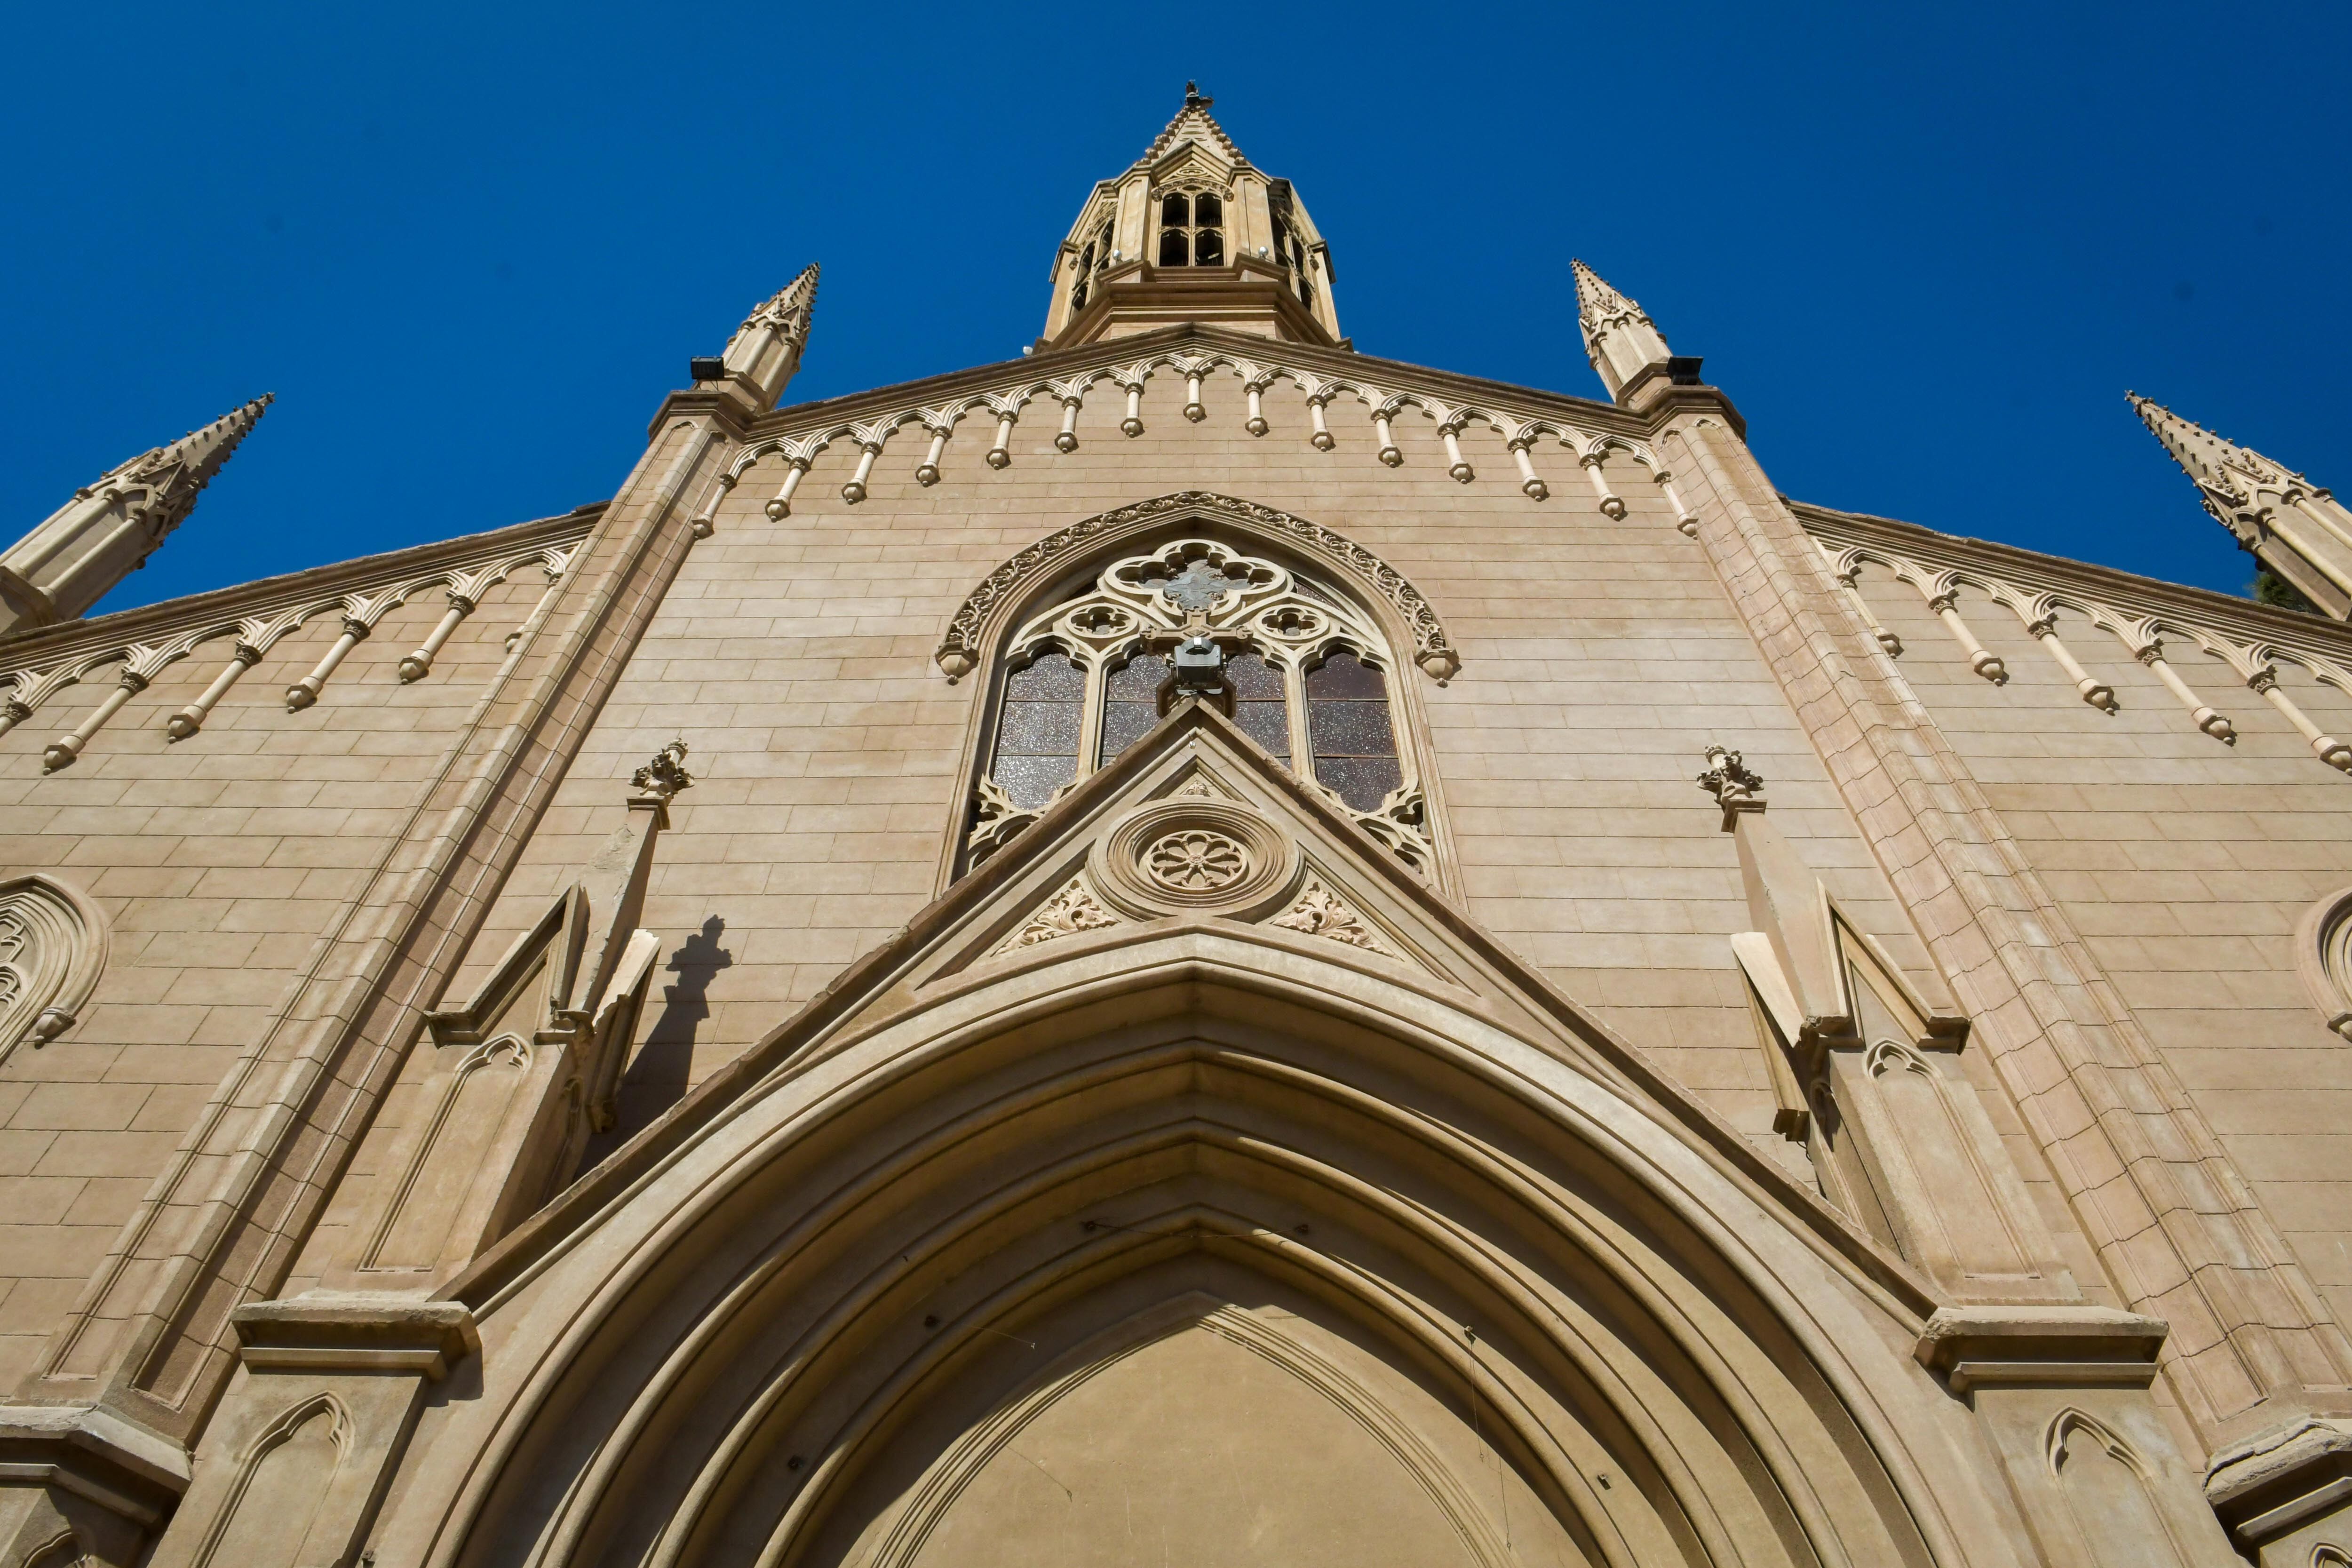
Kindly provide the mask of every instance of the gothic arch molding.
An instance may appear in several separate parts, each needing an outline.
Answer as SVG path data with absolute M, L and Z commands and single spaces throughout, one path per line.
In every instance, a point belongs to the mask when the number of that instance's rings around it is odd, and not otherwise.
M 106 964 L 110 946 L 110 923 L 101 906 L 72 884 L 45 872 L 0 879 L 0 1062 L 22 1045 L 44 1046 L 78 1022 Z
M 1074 940 L 986 964 L 852 1037 L 807 1039 L 772 1063 L 762 1082 L 590 1216 L 453 1287 L 481 1316 L 491 1386 L 434 1415 L 386 1545 L 436 1564 L 505 1561 L 530 1543 L 546 1563 L 860 1561 L 898 1522 L 875 1499 L 898 1496 L 1066 1352 L 1206 1291 L 1217 1310 L 1280 1315 L 1364 1367 L 1432 1447 L 1462 1442 L 1463 1418 L 1582 1561 L 1622 1564 L 2004 1561 L 1990 1500 L 1939 1454 L 1957 1439 L 1948 1398 L 1902 1361 L 1883 1324 L 1924 1306 L 1849 1268 L 1625 1097 L 1437 983 L 1417 987 L 1281 933 L 1192 920 Z
M 1091 562 L 1104 561 L 1143 536 L 1191 519 L 1221 526 L 1256 542 L 1348 573 L 1352 584 L 1390 624 L 1386 628 L 1396 647 L 1412 648 L 1414 661 L 1442 685 L 1458 672 L 1462 663 L 1433 607 L 1406 576 L 1369 549 L 1324 525 L 1217 492 L 1182 490 L 1096 515 L 1051 533 L 1011 556 L 984 578 L 953 614 L 933 658 L 953 680 L 975 668 L 997 638 L 1033 606 L 1042 590 Z

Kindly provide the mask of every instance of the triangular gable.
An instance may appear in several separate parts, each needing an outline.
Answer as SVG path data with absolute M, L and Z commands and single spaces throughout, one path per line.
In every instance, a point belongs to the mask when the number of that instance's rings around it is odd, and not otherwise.
M 1447 941 L 1389 886 L 1402 868 L 1341 811 L 1261 752 L 1220 715 L 1203 709 L 1210 722 L 1163 721 L 1163 732 L 1129 749 L 1118 787 L 1095 791 L 1082 810 L 1051 813 L 1019 839 L 1028 864 L 966 921 L 962 940 L 940 942 L 910 968 L 899 988 L 908 993 L 978 965 L 1047 961 L 1063 955 L 1039 951 L 1064 938 L 1087 938 L 1193 910 L 1346 947 L 1467 989 L 1460 966 L 1443 957 Z M 1178 857 L 1193 842 L 1217 846 L 1232 865 L 1187 868 L 1204 882 L 1230 877 L 1227 885 L 1192 889 L 1156 886 L 1149 858 L 1157 846 Z
M 1907 1267 L 1766 1157 L 1630 1043 L 1619 1038 L 1363 832 L 1313 784 L 1299 780 L 1211 708 L 1188 700 L 1114 762 L 1081 782 L 1003 850 L 944 893 L 884 945 L 851 965 L 825 990 L 485 1255 L 442 1294 L 483 1302 L 775 1073 L 789 1072 L 919 1010 L 1001 981 L 1024 965 L 1047 966 L 1124 942 L 1205 925 L 1415 986 L 1560 1058 L 1730 1169 L 1874 1286 L 1924 1314 L 1936 1297 Z M 1247 850 L 1245 878 L 1226 884 L 1220 869 L 1202 874 L 1198 913 L 1166 912 L 1187 895 L 1182 852 L 1162 857 L 1174 887 L 1137 876 L 1138 851 L 1190 831 L 1222 835 Z M 1297 858 L 1290 871 L 1253 881 L 1279 853 L 1265 836 L 1282 837 Z M 1055 918 L 1072 908 L 1073 887 L 1112 920 Z M 1026 943 L 1020 937 L 1038 919 L 1074 928 Z M 1371 944 L 1342 934 L 1360 922 Z

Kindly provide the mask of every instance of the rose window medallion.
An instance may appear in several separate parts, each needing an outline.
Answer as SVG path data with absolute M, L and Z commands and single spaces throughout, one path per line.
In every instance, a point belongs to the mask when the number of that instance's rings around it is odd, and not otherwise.
M 1129 920 L 1149 921 L 1174 915 L 1210 915 L 1246 921 L 1274 911 L 1293 896 L 1304 864 L 1296 845 L 1264 815 L 1239 801 L 1202 794 L 1178 794 L 1145 803 L 1116 818 L 1088 855 L 1088 879 L 1107 906 Z
M 1202 893 L 1221 890 L 1241 880 L 1249 868 L 1248 856 L 1243 846 L 1223 834 L 1201 827 L 1169 834 L 1153 843 L 1144 858 L 1147 873 L 1159 886 L 1181 893 Z

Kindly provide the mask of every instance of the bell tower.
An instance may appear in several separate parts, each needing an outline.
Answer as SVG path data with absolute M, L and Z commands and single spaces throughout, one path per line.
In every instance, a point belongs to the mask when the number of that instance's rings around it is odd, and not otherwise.
M 1055 258 L 1047 318 L 1039 347 L 1052 349 L 1128 336 L 1180 322 L 1202 322 L 1284 341 L 1339 343 L 1330 252 L 1288 181 L 1268 176 L 1252 164 L 1208 112 L 1213 101 L 1188 81 L 1183 106 L 1133 166 L 1094 188 Z

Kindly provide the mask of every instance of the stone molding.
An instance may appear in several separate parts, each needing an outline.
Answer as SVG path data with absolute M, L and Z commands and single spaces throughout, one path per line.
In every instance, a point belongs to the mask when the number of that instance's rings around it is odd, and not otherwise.
M 933 658 L 952 679 L 970 672 L 985 654 L 993 627 L 1009 607 L 1021 605 L 1034 586 L 1089 548 L 1162 521 L 1195 515 L 1207 521 L 1235 521 L 1306 550 L 1317 558 L 1341 566 L 1389 605 L 1412 635 L 1414 662 L 1442 683 L 1459 671 L 1462 662 L 1433 605 L 1405 575 L 1366 547 L 1324 525 L 1249 501 L 1210 491 L 1179 491 L 1095 515 L 1051 533 L 1019 551 L 991 572 L 955 610 Z
M 2156 1376 L 2158 1354 L 2169 1328 L 2162 1320 L 2113 1309 L 2085 1306 L 1972 1306 L 1938 1308 L 1928 1320 L 1914 1348 L 1919 1364 L 1942 1375 L 1956 1394 L 1988 1386 L 2147 1386 Z
M 289 1300 L 252 1302 L 233 1311 L 230 1318 L 238 1341 L 240 1359 L 248 1367 L 278 1371 L 406 1373 L 439 1383 L 453 1365 L 479 1352 L 482 1343 L 471 1311 L 460 1303 L 444 1300 L 420 1300 L 354 1292 L 309 1295 Z
M 50 873 L 37 872 L 0 879 L 0 1063 L 28 1040 L 36 1048 L 56 1039 L 77 1022 L 105 967 L 110 951 L 111 923 L 103 907 L 73 884 Z
M 2217 1451 L 2208 1467 L 2205 1495 L 2235 1541 L 2246 1548 L 2257 1548 L 2326 1515 L 2352 1507 L 2352 1421 L 2305 1417 Z M 2308 1561 L 2323 1568 L 2327 1560 L 2315 1553 Z
M 2331 1030 L 2352 1040 L 2352 886 L 2333 891 L 2311 905 L 2299 923 L 2295 939 L 2295 954 L 2298 972 L 2310 996 Z
M 1247 921 L 1282 905 L 1294 892 L 1303 868 L 1296 845 L 1262 815 L 1237 802 L 1195 798 L 1158 801 L 1132 810 L 1097 840 L 1088 858 L 1089 880 L 1114 910 L 1136 920 L 1208 913 Z
M 137 1523 L 151 1525 L 165 1516 L 193 1474 L 190 1456 L 183 1446 L 100 1406 L 0 1404 L 0 1479 L 58 1485 Z
M 0 704 L 8 723 L 22 722 L 58 692 L 113 665 L 144 683 L 204 644 L 227 639 L 257 656 L 317 616 L 357 617 L 370 626 L 405 600 L 438 588 L 470 597 L 517 570 L 537 563 L 560 576 L 572 552 L 596 525 L 602 506 L 405 551 L 351 561 L 0 640 Z
M 2276 707 L 2331 765 L 2352 772 L 2352 745 L 2326 734 L 2276 686 L 2277 667 L 2291 664 L 2321 683 L 2352 696 L 2352 626 L 2036 553 L 1949 536 L 1891 521 L 1798 507 L 1792 512 L 1818 544 L 1879 643 L 1899 657 L 1900 642 L 1878 626 L 1857 584 L 1860 565 L 1876 563 L 1917 590 L 1957 637 L 1975 670 L 1998 686 L 2008 679 L 2000 661 L 1978 644 L 1956 608 L 1959 589 L 1973 587 L 2012 613 L 2053 653 L 2088 705 L 2112 713 L 2119 709 L 2113 687 L 2085 668 L 2057 634 L 2060 615 L 2074 615 L 2116 637 L 2133 659 L 2155 671 L 2181 703 L 2196 728 L 2228 744 L 2236 742 L 2233 725 L 2199 698 L 2164 657 L 2167 639 L 2189 645 L 2227 668 L 2233 679 Z
M 1265 388 L 1279 379 L 1291 382 L 1309 402 L 1309 444 L 1327 451 L 1336 445 L 1325 412 L 1336 398 L 1349 397 L 1364 410 L 1383 463 L 1397 468 L 1404 460 L 1392 437 L 1391 423 L 1411 409 L 1431 420 L 1448 447 L 1449 476 L 1467 485 L 1477 476 L 1458 448 L 1460 432 L 1475 426 L 1501 437 L 1515 463 L 1507 480 L 1536 502 L 1552 493 L 1529 456 L 1540 444 L 1558 447 L 1586 470 L 1601 511 L 1622 518 L 1624 504 L 1609 490 L 1601 466 L 1612 450 L 1640 461 L 1684 514 L 1675 479 L 1646 436 L 1646 423 L 1604 405 L 1402 363 L 1190 324 L 784 410 L 762 421 L 727 471 L 730 488 L 765 458 L 780 458 L 788 469 L 767 510 L 772 519 L 790 515 L 792 495 L 815 458 L 835 443 L 846 440 L 876 457 L 899 431 L 911 426 L 929 443 L 916 478 L 935 483 L 940 452 L 963 421 L 976 415 L 995 431 L 988 460 L 1001 469 L 1013 460 L 1009 436 L 1029 404 L 1041 401 L 1073 414 L 1101 383 L 1129 401 L 1130 436 L 1143 429 L 1133 400 L 1154 374 L 1184 380 L 1187 415 L 1201 407 L 1207 378 L 1230 374 L 1248 397 L 1238 412 L 1249 414 Z M 1066 418 L 1056 451 L 1076 450 L 1076 441 Z M 843 497 L 854 504 L 865 499 L 863 480 L 853 480 Z

